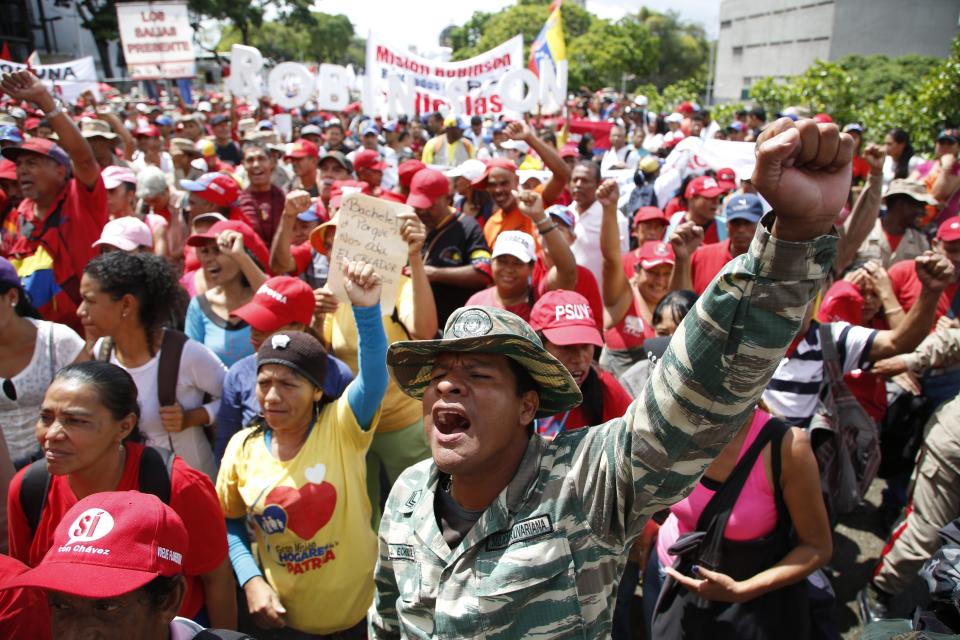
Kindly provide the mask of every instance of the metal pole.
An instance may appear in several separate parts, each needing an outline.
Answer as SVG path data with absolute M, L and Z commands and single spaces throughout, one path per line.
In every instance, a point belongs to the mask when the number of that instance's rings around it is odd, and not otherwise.
M 39 22 L 43 31 L 44 40 L 46 51 L 51 52 L 50 43 L 50 38 L 47 27 L 47 22 L 44 5 L 44 0 L 37 0 Z
M 718 41 L 718 39 L 710 44 L 709 53 L 709 76 L 706 91 L 705 102 L 707 106 L 712 106 L 713 86 L 715 79 L 715 68 L 716 48 Z

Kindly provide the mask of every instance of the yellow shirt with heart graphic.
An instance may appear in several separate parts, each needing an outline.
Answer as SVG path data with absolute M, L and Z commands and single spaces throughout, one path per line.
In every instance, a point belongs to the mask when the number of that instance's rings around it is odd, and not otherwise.
M 256 535 L 257 555 L 265 578 L 278 595 L 287 613 L 285 618 L 289 627 L 313 634 L 329 634 L 354 626 L 364 618 L 374 593 L 373 571 L 377 556 L 377 539 L 370 526 L 371 508 L 366 489 L 365 457 L 375 430 L 362 431 L 345 395 L 336 401 L 324 406 L 302 448 L 292 460 L 280 461 L 270 453 L 263 432 L 251 437 L 253 427 L 235 433 L 227 446 L 217 480 L 217 492 L 226 518 L 246 518 Z M 370 423 L 376 426 L 379 415 Z

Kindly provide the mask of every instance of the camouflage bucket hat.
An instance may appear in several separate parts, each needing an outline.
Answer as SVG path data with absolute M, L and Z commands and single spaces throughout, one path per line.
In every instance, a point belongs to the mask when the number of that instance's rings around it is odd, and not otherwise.
M 437 355 L 446 352 L 466 352 L 500 354 L 513 359 L 528 372 L 538 387 L 540 404 L 537 417 L 546 417 L 574 408 L 582 402 L 582 395 L 576 383 L 565 367 L 544 348 L 538 336 L 528 324 L 513 313 L 493 307 L 473 306 L 458 309 L 448 319 L 441 340 L 401 341 L 391 345 L 387 354 L 387 365 L 394 380 L 406 394 L 421 400 L 430 380 L 431 374 Z

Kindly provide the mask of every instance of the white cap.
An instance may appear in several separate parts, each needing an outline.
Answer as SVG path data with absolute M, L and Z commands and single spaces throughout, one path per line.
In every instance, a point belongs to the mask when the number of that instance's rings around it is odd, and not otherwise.
M 319 126 L 312 124 L 308 124 L 301 129 L 300 134 L 301 136 L 310 135 L 322 135 L 322 132 Z
M 168 184 L 166 174 L 158 167 L 151 165 L 146 165 L 136 176 L 137 184 L 136 195 L 140 198 L 146 198 L 158 196 L 168 189 Z
M 683 115 L 677 112 L 669 114 L 665 119 L 665 123 L 683 123 Z
M 468 159 L 459 165 L 444 172 L 444 175 L 449 178 L 463 177 L 472 183 L 480 179 L 484 174 L 486 170 L 486 166 L 481 160 L 473 159 Z
M 648 98 L 644 95 L 638 95 L 634 97 L 633 101 L 636 106 L 644 108 L 648 106 Z
M 197 111 L 208 112 L 212 111 L 212 104 L 208 101 L 200 101 L 197 106 Z
M 535 261 L 536 257 L 535 243 L 533 237 L 529 234 L 519 231 L 512 230 L 501 232 L 498 236 L 494 244 L 493 252 L 491 258 L 493 259 L 503 255 L 510 255 L 515 257 L 523 262 L 528 263 Z
M 501 148 L 506 149 L 514 149 L 519 151 L 524 154 L 529 153 L 529 144 L 521 140 L 506 140 L 500 144 Z
M 153 244 L 152 234 L 145 222 L 136 217 L 126 216 L 109 221 L 104 225 L 100 238 L 91 246 L 110 245 L 126 252 L 133 251 L 142 246 L 152 248 Z

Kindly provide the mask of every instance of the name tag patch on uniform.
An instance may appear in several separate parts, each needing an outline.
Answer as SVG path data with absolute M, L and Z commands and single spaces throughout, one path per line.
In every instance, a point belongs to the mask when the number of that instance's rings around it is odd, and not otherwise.
M 510 530 L 497 533 L 491 536 L 487 542 L 487 550 L 503 549 L 515 543 L 539 537 L 554 531 L 553 525 L 549 515 L 544 514 L 520 521 L 514 524 Z
M 414 548 L 412 545 L 400 544 L 389 544 L 388 547 L 390 560 L 398 560 L 415 561 Z

